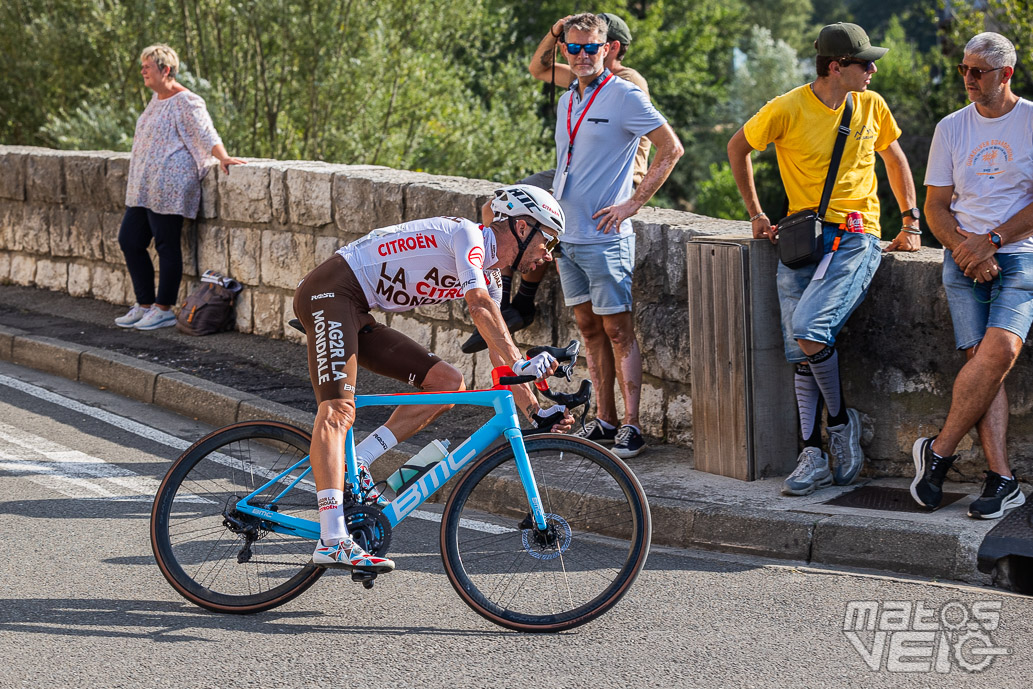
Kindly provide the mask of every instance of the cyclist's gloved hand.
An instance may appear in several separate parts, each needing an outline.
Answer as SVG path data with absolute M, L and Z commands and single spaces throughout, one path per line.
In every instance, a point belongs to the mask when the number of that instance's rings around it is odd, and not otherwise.
M 530 359 L 521 359 L 514 363 L 511 368 L 515 375 L 532 375 L 537 379 L 542 379 L 549 373 L 549 369 L 558 362 L 552 355 L 547 352 L 543 352 Z
M 540 409 L 531 415 L 531 419 L 534 423 L 534 428 L 539 429 L 544 429 L 551 428 L 559 424 L 563 424 L 563 420 L 566 415 L 567 408 L 561 404 L 555 404 L 548 409 Z

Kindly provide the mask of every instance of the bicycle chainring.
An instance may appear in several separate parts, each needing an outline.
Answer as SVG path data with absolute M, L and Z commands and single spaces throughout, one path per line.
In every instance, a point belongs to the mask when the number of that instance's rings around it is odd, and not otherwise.
M 371 505 L 356 505 L 344 511 L 344 516 L 349 535 L 368 553 L 381 557 L 386 557 L 391 539 L 391 526 L 385 515 L 378 507 Z

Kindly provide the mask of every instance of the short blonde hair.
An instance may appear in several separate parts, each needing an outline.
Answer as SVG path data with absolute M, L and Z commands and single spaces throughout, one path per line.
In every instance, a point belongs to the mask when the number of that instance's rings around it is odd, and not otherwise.
M 179 58 L 175 50 L 164 44 L 154 44 L 144 49 L 140 56 L 140 60 L 150 59 L 162 71 L 167 67 L 169 70 L 168 78 L 175 78 L 178 72 L 179 64 Z

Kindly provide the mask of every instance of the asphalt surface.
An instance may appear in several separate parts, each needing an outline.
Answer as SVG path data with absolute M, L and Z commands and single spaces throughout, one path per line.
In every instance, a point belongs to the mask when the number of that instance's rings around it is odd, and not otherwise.
M 399 568 L 367 591 L 333 571 L 296 599 L 267 613 L 244 616 L 211 614 L 181 599 L 162 577 L 151 555 L 148 527 L 153 488 L 181 447 L 212 428 L 207 424 L 82 384 L 0 361 L 0 539 L 5 548 L 0 567 L 0 686 L 13 688 L 62 687 L 264 687 L 381 686 L 457 689 L 535 685 L 578 688 L 641 687 L 1027 687 L 1032 664 L 1027 641 L 1033 636 L 1033 603 L 1030 599 L 979 588 L 815 568 L 746 556 L 654 547 L 642 575 L 617 606 L 594 622 L 559 635 L 525 635 L 495 627 L 464 607 L 446 579 L 438 550 L 438 523 L 408 519 L 395 531 L 391 550 Z M 999 611 L 998 623 L 982 638 L 997 654 L 981 672 L 966 672 L 952 655 L 943 656 L 941 671 L 931 668 L 930 639 L 959 640 L 943 635 L 945 609 L 970 615 L 977 605 Z M 849 606 L 859 603 L 933 611 L 924 623 L 937 631 L 916 637 L 910 611 L 902 624 L 906 665 L 894 652 L 894 637 L 861 631 L 856 643 L 843 631 Z M 985 658 L 967 653 L 967 663 L 982 663 Z

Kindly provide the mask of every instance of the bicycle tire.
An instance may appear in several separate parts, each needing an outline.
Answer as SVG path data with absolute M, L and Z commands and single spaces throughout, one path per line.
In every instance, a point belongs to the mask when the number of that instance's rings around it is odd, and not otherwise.
M 512 449 L 507 443 L 482 457 L 461 477 L 446 505 L 441 528 L 441 546 L 446 575 L 460 597 L 477 613 L 499 626 L 526 632 L 561 632 L 589 622 L 612 608 L 627 592 L 645 564 L 651 540 L 651 521 L 647 499 L 637 478 L 620 459 L 589 441 L 555 435 L 525 438 L 525 444 L 554 540 L 537 539 L 530 523 L 526 497 L 518 477 Z
M 160 571 L 175 590 L 191 602 L 211 611 L 248 615 L 284 604 L 307 590 L 326 570 L 310 564 L 312 541 L 294 536 L 273 532 L 259 520 L 236 513 L 231 506 L 309 453 L 310 436 L 294 427 L 274 421 L 253 421 L 234 424 L 210 433 L 185 451 L 171 466 L 157 492 L 151 514 L 151 546 Z M 274 504 L 260 501 L 282 492 L 291 482 L 286 478 L 255 498 L 268 509 L 318 521 L 313 485 L 299 484 Z M 242 527 L 255 537 L 250 541 Z

